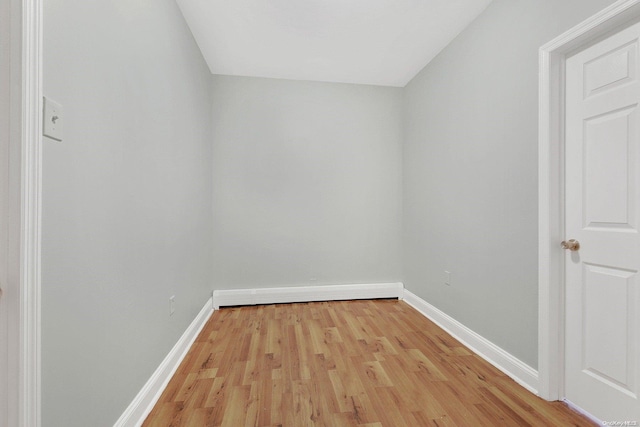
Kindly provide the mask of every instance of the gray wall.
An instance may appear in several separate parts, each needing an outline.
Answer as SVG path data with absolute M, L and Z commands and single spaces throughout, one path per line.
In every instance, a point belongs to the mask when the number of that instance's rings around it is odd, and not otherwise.
M 537 168 L 538 48 L 571 27 L 610 4 L 612 0 L 495 0 L 483 14 L 404 88 L 404 234 L 403 238 L 404 282 L 408 289 L 533 367 L 537 367 Z M 444 286 L 444 270 L 451 272 L 451 286 Z
M 43 427 L 112 426 L 204 305 L 211 293 L 211 126 L 210 74 L 174 0 L 135 1 L 125 0 L 60 0 L 45 2 L 44 94 L 61 103 L 65 110 L 65 139 L 61 144 L 45 138 L 44 149 L 42 304 Z M 176 313 L 169 318 L 169 296 L 176 295 Z
M 10 94 L 10 77 L 11 59 L 10 52 L 11 46 L 9 42 L 11 38 L 11 10 L 9 1 L 2 1 L 0 5 L 0 22 L 9 23 L 9 25 L 0 25 L 0 171 L 6 171 L 9 167 L 9 134 Z M 0 425 L 9 425 L 8 398 L 9 394 L 8 345 L 8 305 L 5 298 L 0 297 Z M 4 172 L 0 176 L 0 235 L 6 235 L 9 229 L 7 224 L 9 180 L 8 173 Z M 7 263 L 8 249 L 6 239 L 0 239 L 0 285 L 4 292 L 8 292 L 7 279 Z
M 213 124 L 214 284 L 219 289 L 274 286 L 384 282 L 401 280 L 401 101 L 401 89 L 358 85 L 318 83 L 242 77 L 213 76 Z
M 22 118 L 22 3 L 18 0 L 0 1 L 0 81 L 0 172 L 0 237 L 0 283 L 4 292 L 0 301 L 0 426 L 10 426 L 18 424 L 18 412 L 15 405 L 8 404 L 18 402 L 19 362 L 18 352 L 20 333 L 19 319 L 21 306 L 20 283 L 21 194 Z

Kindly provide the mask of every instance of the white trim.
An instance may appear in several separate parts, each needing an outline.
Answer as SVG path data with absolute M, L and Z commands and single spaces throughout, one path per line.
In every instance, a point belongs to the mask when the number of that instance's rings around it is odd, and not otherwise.
M 401 298 L 403 293 L 403 283 L 379 283 L 377 284 L 323 285 L 313 286 L 267 288 L 232 290 L 216 290 L 213 294 L 213 307 L 265 304 L 300 302 L 363 299 L 390 298 Z
M 213 313 L 211 298 L 210 298 L 159 366 L 128 407 L 114 425 L 114 427 L 140 427 L 155 405 L 184 358 L 197 337 Z
M 564 403 L 566 403 L 572 410 L 581 414 L 595 423 L 595 424 L 600 425 L 604 425 L 603 421 L 576 405 L 572 402 L 566 399 L 563 399 Z
M 21 176 L 20 180 L 21 192 L 20 264 L 19 351 L 19 371 L 18 422 L 20 426 L 37 427 L 41 426 L 40 300 L 41 222 L 42 94 L 42 0 L 22 1 L 22 117 Z
M 564 396 L 563 384 L 564 372 L 564 272 L 563 255 L 558 243 L 564 239 L 564 213 L 563 209 L 564 193 L 564 112 L 564 65 L 566 56 L 580 47 L 585 47 L 615 29 L 640 20 L 640 0 L 620 0 L 540 48 L 539 57 L 539 241 L 539 332 L 538 346 L 539 396 L 549 400 L 558 400 Z
M 538 383 L 538 372 L 528 365 L 485 338 L 475 332 L 414 294 L 405 289 L 403 300 L 417 310 L 478 355 L 533 393 L 537 395 Z

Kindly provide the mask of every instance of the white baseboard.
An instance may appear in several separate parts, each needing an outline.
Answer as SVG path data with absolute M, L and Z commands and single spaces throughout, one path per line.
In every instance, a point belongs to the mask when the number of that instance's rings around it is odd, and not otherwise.
M 222 306 L 232 306 L 266 304 L 303 302 L 360 299 L 393 298 L 402 298 L 404 288 L 402 283 L 379 283 L 374 284 L 332 285 L 321 286 L 287 287 L 255 289 L 227 290 L 216 290 L 213 294 L 213 306 L 217 309 Z
M 538 371 L 534 369 L 496 345 L 417 296 L 405 289 L 403 298 L 406 302 L 435 323 L 470 349 L 534 394 L 538 392 Z
M 594 424 L 599 425 L 605 425 L 605 423 L 590 413 L 586 411 L 572 402 L 566 399 L 563 399 L 564 403 L 565 403 L 573 410 L 583 415 L 587 418 L 594 422 Z M 623 423 L 619 424 L 622 425 L 626 425 Z M 610 425 L 614 425 L 613 423 Z
M 177 342 L 163 361 L 114 425 L 114 427 L 140 427 L 148 415 L 151 411 L 195 340 L 202 329 L 213 312 L 211 297 Z

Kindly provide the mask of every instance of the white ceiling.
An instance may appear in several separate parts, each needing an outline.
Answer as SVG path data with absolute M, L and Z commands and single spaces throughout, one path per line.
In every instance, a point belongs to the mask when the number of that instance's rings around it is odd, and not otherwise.
M 176 0 L 213 74 L 249 76 L 395 86 L 403 87 L 475 18 L 481 13 L 492 0 Z

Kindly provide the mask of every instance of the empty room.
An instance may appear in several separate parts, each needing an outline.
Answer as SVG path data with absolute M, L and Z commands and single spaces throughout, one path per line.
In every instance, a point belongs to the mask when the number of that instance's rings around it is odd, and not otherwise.
M 0 202 L 0 427 L 203 426 L 359 426 L 553 426 L 638 425 L 640 421 L 640 290 L 640 167 L 640 0 L 235 0 L 3 0 L 0 6 L 0 159 L 3 169 Z

